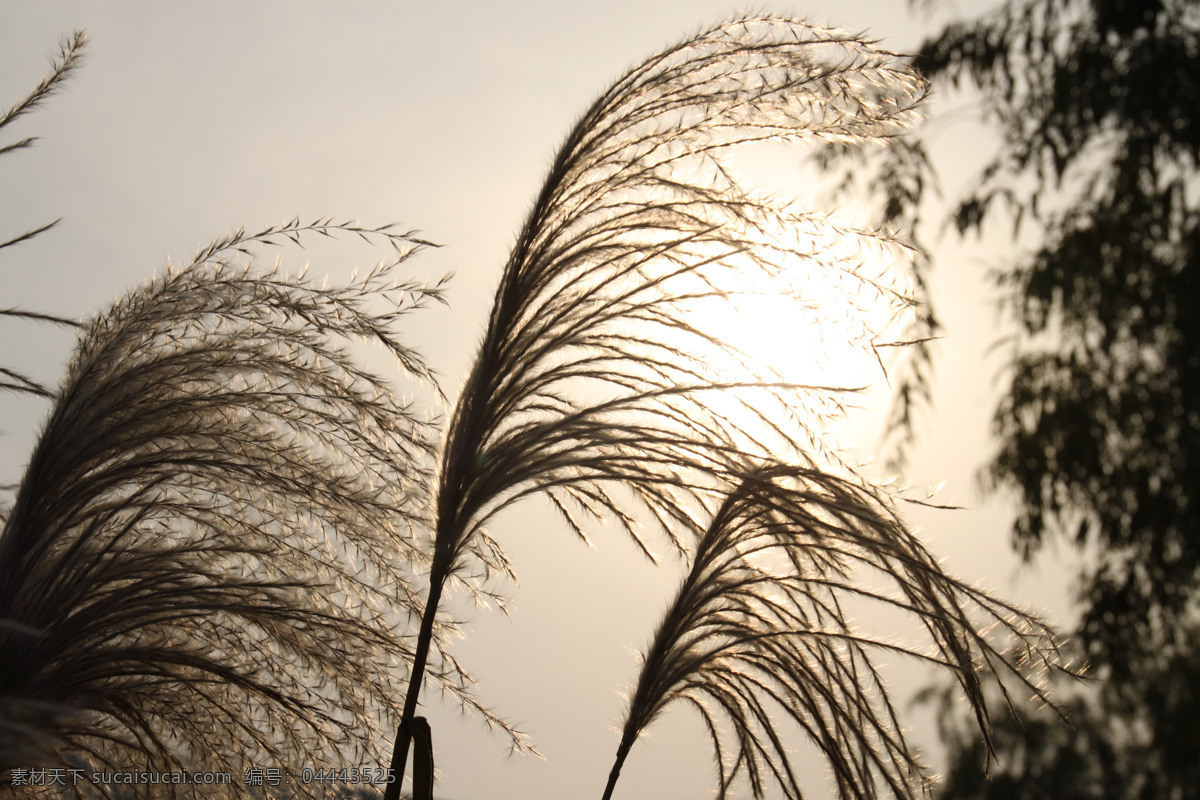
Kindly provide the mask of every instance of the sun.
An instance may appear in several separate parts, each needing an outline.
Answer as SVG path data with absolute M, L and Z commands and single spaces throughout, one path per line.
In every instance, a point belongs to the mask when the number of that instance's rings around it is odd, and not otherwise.
M 731 350 L 746 357 L 745 365 L 758 379 L 771 380 L 777 377 L 787 382 L 805 385 L 860 390 L 871 386 L 881 378 L 880 364 L 868 342 L 863 342 L 863 336 L 870 333 L 852 316 L 845 315 L 833 302 L 803 300 L 784 294 L 755 294 L 730 295 L 728 303 L 709 311 L 706 320 L 710 331 L 718 331 Z
M 904 256 L 893 248 L 877 252 L 865 251 L 856 261 L 837 256 L 827 259 L 793 256 L 783 262 L 782 268 L 771 274 L 739 270 L 733 273 L 720 298 L 712 298 L 692 311 L 699 325 L 743 359 L 737 367 L 721 365 L 723 372 L 747 370 L 762 380 L 778 379 L 804 385 L 863 390 L 886 381 L 887 349 L 902 342 L 918 318 L 920 306 L 904 277 L 908 272 L 893 261 Z
M 845 429 L 850 439 L 860 440 L 873 422 L 859 422 L 879 408 L 886 393 L 888 362 L 919 321 L 921 307 L 905 277 L 911 274 L 911 255 L 901 247 L 853 240 L 848 232 L 836 229 L 838 249 L 809 231 L 795 232 L 810 237 L 806 243 L 793 245 L 777 262 L 778 269 L 763 270 L 759 264 L 738 265 L 738 255 L 722 260 L 721 268 L 706 276 L 704 286 L 715 291 L 686 306 L 687 323 L 702 331 L 713 347 L 705 352 L 703 364 L 714 383 L 732 387 L 723 397 L 706 397 L 709 408 L 736 430 L 740 446 L 769 441 L 774 447 L 787 445 L 770 430 L 777 419 L 788 425 L 797 422 L 808 447 L 824 450 L 831 432 Z M 758 391 L 753 384 L 769 387 Z
M 769 142 L 744 147 L 731 154 L 728 165 L 736 183 L 760 202 L 766 218 L 754 218 L 734 234 L 735 239 L 748 243 L 753 253 L 715 259 L 721 267 L 705 277 L 723 290 L 726 299 L 697 306 L 693 318 L 749 358 L 748 366 L 766 380 L 777 377 L 804 385 L 864 389 L 886 384 L 886 366 L 895 345 L 913 337 L 924 311 L 913 274 L 916 251 L 890 232 L 873 228 L 874 210 L 866 204 L 840 195 L 835 209 L 824 195 L 830 180 L 810 162 L 795 158 L 785 143 Z

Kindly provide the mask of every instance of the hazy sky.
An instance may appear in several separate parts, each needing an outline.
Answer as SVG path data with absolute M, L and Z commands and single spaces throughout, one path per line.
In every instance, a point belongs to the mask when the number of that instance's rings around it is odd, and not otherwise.
M 418 228 L 445 247 L 408 262 L 430 278 L 454 269 L 449 310 L 428 314 L 411 329 L 453 394 L 478 340 L 505 255 L 558 144 L 575 118 L 623 69 L 672 41 L 740 10 L 736 2 L 624 0 L 599 4 L 461 2 L 339 2 L 75 3 L 0 3 L 0 103 L 8 103 L 37 82 L 59 37 L 85 26 L 91 40 L 84 65 L 65 93 L 22 122 L 16 134 L 42 137 L 36 149 L 0 159 L 0 238 L 61 216 L 65 222 L 43 238 L 3 253 L 0 307 L 16 306 L 73 317 L 89 315 L 167 263 L 187 259 L 201 246 L 232 229 L 327 215 Z M 505 744 L 481 733 L 482 724 L 428 698 L 444 797 L 493 799 L 600 795 L 615 746 L 623 689 L 634 677 L 635 657 L 681 574 L 678 562 L 651 568 L 621 539 L 597 537 L 595 552 L 580 545 L 536 502 L 493 526 L 520 570 L 521 586 L 511 592 L 511 618 L 481 613 L 457 653 L 480 681 L 480 699 L 527 730 L 548 760 L 505 759 Z M 972 249 L 939 244 L 933 295 L 947 332 L 938 367 L 935 413 L 926 416 L 910 477 L 915 485 L 945 484 L 937 499 L 969 510 L 909 514 L 953 572 L 1031 604 L 1067 625 L 1068 578 L 1053 564 L 1015 574 L 1003 501 L 981 502 L 975 489 L 977 467 L 986 457 L 998 359 L 986 353 L 1000 333 L 983 275 L 1013 244 L 999 236 Z M 618 790 L 619 797 L 707 798 L 713 778 L 699 718 L 679 713 L 661 721 L 633 752 Z M 933 22 L 912 14 L 900 0 L 766 3 L 755 7 L 867 32 L 895 50 L 911 49 Z M 33 325 L 0 325 L 0 362 L 54 382 L 70 352 L 71 335 Z M 46 406 L 39 401 L 0 395 L 0 484 L 16 480 Z M 970 124 L 939 124 L 936 143 L 951 197 L 985 158 L 988 138 Z M 378 256 L 349 246 L 330 261 L 294 252 L 288 264 L 338 276 Z M 908 688 L 923 685 L 921 670 L 899 663 L 896 673 Z M 932 742 L 927 713 L 910 716 L 917 741 Z M 814 789 L 825 779 L 818 761 L 810 761 Z M 934 103 L 932 115 L 963 100 Z

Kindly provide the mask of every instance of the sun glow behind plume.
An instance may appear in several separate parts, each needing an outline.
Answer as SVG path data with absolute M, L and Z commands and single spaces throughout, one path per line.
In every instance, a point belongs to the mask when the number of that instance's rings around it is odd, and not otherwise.
M 910 335 L 922 312 L 909 281 L 912 252 L 901 244 L 866 230 L 835 225 L 821 216 L 796 216 L 788 229 L 762 232 L 793 252 L 779 258 L 780 269 L 765 272 L 756 264 L 738 265 L 745 253 L 712 254 L 715 269 L 696 276 L 683 294 L 696 296 L 682 303 L 685 318 L 718 346 L 704 356 L 706 368 L 718 383 L 742 385 L 753 381 L 794 384 L 793 403 L 783 408 L 770 393 L 740 388 L 710 401 L 713 409 L 752 438 L 760 438 L 768 450 L 779 443 L 764 433 L 767 421 L 784 414 L 797 416 L 814 437 L 808 443 L 821 452 L 827 447 L 822 435 L 845 425 L 851 409 L 867 406 L 886 388 L 889 358 Z
M 831 285 L 820 276 L 809 276 L 801 286 L 790 286 L 781 279 L 778 286 L 731 293 L 726 300 L 704 311 L 706 327 L 735 350 L 747 356 L 747 367 L 764 381 L 777 377 L 792 383 L 859 390 L 868 389 L 884 378 L 879 345 L 884 344 L 890 327 L 886 300 L 864 284 L 856 294 L 853 287 Z
M 762 142 L 731 150 L 726 166 L 737 184 L 777 215 L 757 234 L 777 261 L 778 269 L 766 271 L 751 263 L 727 273 L 720 286 L 729 299 L 695 308 L 696 319 L 749 357 L 749 368 L 760 377 L 809 385 L 869 391 L 887 385 L 886 367 L 898 344 L 911 339 L 925 311 L 912 277 L 915 251 L 890 233 L 872 229 L 873 211 L 843 197 L 830 207 L 831 179 L 789 145 L 781 142 Z

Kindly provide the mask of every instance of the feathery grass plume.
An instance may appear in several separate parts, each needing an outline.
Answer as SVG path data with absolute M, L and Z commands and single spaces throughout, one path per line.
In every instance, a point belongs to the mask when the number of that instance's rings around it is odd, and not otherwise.
M 247 766 L 362 762 L 382 756 L 372 748 L 412 658 L 409 614 L 420 613 L 408 576 L 425 565 L 422 520 L 431 463 L 432 424 L 396 398 L 385 380 L 357 363 L 347 345 L 362 338 L 380 344 L 416 376 L 429 376 L 420 356 L 397 340 L 397 324 L 409 312 L 439 297 L 440 287 L 395 282 L 393 268 L 426 243 L 410 234 L 324 221 L 308 226 L 294 222 L 223 240 L 121 299 L 83 327 L 78 346 L 0 534 L 0 783 L 17 767 L 229 771 L 238 779 Z M 339 287 L 319 288 L 304 278 L 257 270 L 242 252 L 309 233 L 352 233 L 396 247 L 396 258 Z M 450 691 L 463 691 L 465 676 L 441 674 Z
M 795 732 L 807 737 L 826 758 L 842 798 L 875 798 L 885 791 L 901 798 L 918 796 L 928 780 L 905 739 L 872 653 L 904 654 L 954 671 L 986 737 L 989 729 L 981 676 L 1014 674 L 1040 699 L 1047 699 L 1033 678 L 1039 668 L 1061 664 L 1050 630 L 1035 619 L 948 576 L 892 512 L 888 498 L 873 486 L 811 468 L 774 466 L 750 476 L 724 500 L 698 544 L 693 564 L 646 653 L 603 798 L 610 798 L 627 755 L 641 733 L 673 702 L 697 709 L 712 741 L 720 799 L 728 796 L 735 780 L 744 776 L 754 796 L 763 798 L 773 785 L 789 798 L 803 797 L 792 761 Z M 934 643 L 928 652 L 856 629 L 846 620 L 845 603 L 864 600 L 895 609 L 920 621 Z M 982 612 L 987 624 L 1002 627 L 1021 648 L 1015 660 L 1003 657 L 967 616 L 970 611 Z M 890 594 L 880 587 L 880 578 L 896 590 Z
M 0 131 L 35 109 L 62 87 L 79 64 L 86 41 L 85 33 L 79 29 L 61 43 L 58 55 L 52 59 L 50 70 L 32 91 L 14 103 L 0 118 Z M 51 389 L 31 378 L 12 369 L 0 366 L 0 391 L 32 394 L 44 397 L 52 396 Z M 74 321 L 51 315 L 11 308 L 0 308 L 0 317 L 46 322 L 66 326 L 77 325 Z M 55 220 L 10 237 L 0 242 L 0 251 L 28 241 L 53 228 L 61 220 Z M 38 137 L 27 137 L 16 141 L 0 145 L 0 156 L 32 146 Z
M 46 74 L 33 90 L 19 100 L 0 116 L 0 131 L 32 111 L 61 89 L 72 73 L 80 64 L 86 40 L 85 31 L 77 30 L 61 43 L 58 55 L 52 59 L 50 71 Z M 0 250 L 29 240 L 55 226 L 60 220 L 53 221 L 0 241 Z M 38 137 L 27 137 L 16 141 L 0 145 L 0 156 L 33 146 Z
M 876 291 L 907 307 L 912 300 L 860 267 L 867 250 L 897 250 L 904 264 L 903 248 L 885 235 L 838 227 L 819 214 L 801 213 L 746 190 L 726 165 L 726 156 L 748 143 L 779 141 L 883 142 L 906 128 L 927 87 L 900 59 L 852 36 L 787 19 L 765 16 L 736 19 L 702 32 L 631 69 L 598 98 L 566 137 L 506 265 L 477 360 L 458 399 L 442 453 L 435 505 L 435 541 L 430 584 L 404 716 L 406 723 L 415 715 L 427 642 L 437 628 L 437 609 L 446 580 L 467 570 L 507 573 L 510 567 L 484 527 L 493 516 L 529 495 L 546 495 L 578 535 L 584 535 L 582 517 L 614 519 L 648 555 L 651 547 L 634 522 L 639 509 L 647 512 L 675 548 L 685 553 L 702 529 L 703 509 L 736 483 L 749 461 L 784 451 L 801 460 L 818 439 L 805 410 L 822 404 L 821 390 L 771 378 L 721 341 L 694 309 L 764 277 L 785 279 L 803 297 L 806 280 L 830 272 L 852 279 L 856 291 Z M 391 766 L 402 776 L 409 742 L 402 725 Z

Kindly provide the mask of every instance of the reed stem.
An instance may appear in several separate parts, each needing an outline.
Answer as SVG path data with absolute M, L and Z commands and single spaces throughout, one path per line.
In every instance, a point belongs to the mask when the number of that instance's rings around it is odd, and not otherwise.
M 444 581 L 441 575 L 432 576 L 428 598 L 423 614 L 407 693 L 393 749 L 389 775 L 393 776 L 385 791 L 384 800 L 399 800 L 401 787 L 405 772 L 412 735 L 412 723 L 417 707 L 433 633 L 433 629 Z
M 622 740 L 618 748 L 616 756 L 607 781 L 602 800 L 610 800 L 614 790 L 622 768 L 627 756 L 630 751 L 635 738 L 627 735 Z

